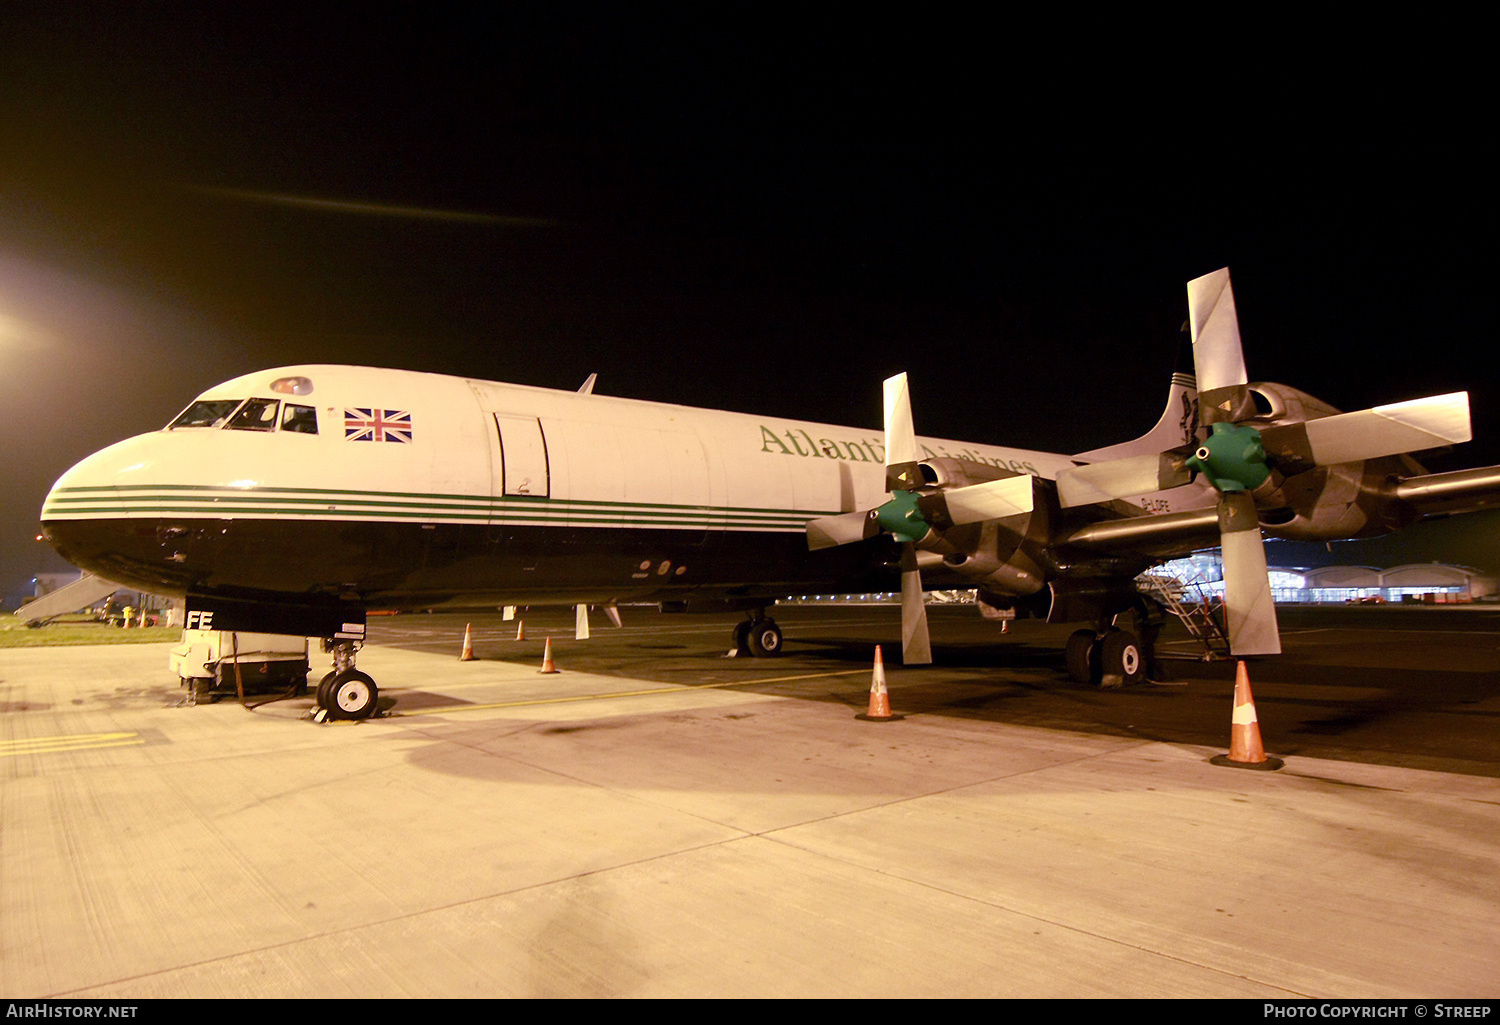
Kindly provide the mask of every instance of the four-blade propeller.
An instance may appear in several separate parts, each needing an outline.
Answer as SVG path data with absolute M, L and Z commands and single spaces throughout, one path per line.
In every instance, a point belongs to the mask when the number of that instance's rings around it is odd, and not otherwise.
M 922 546 L 936 544 L 942 531 L 950 527 L 1031 512 L 1033 505 L 1033 480 L 1025 475 L 947 489 L 938 488 L 925 480 L 918 455 L 907 377 L 904 373 L 884 381 L 885 481 L 889 499 L 875 508 L 812 520 L 807 525 L 808 545 L 813 550 L 860 541 L 886 533 L 901 545 L 903 663 L 910 665 L 932 662 L 921 580 L 915 552 Z
M 1471 439 L 1467 393 L 1455 393 L 1299 421 L 1268 423 L 1258 413 L 1248 381 L 1228 269 L 1222 269 L 1188 282 L 1189 309 L 1201 428 L 1196 444 L 1073 467 L 1056 476 L 1058 500 L 1062 509 L 1139 496 L 1186 485 L 1200 476 L 1215 488 L 1224 572 L 1226 617 L 1231 650 L 1236 656 L 1274 654 L 1281 650 L 1257 503 L 1272 504 L 1282 480 L 1306 470 L 1446 446 Z M 809 548 L 816 549 L 851 543 L 884 534 L 901 544 L 903 651 L 908 665 L 932 661 L 916 550 L 941 550 L 948 527 L 1031 512 L 1034 500 L 1034 480 L 1026 475 L 955 488 L 942 488 L 923 479 L 905 373 L 885 381 L 886 501 L 876 508 L 813 520 L 806 525 Z
M 1258 489 L 1274 491 L 1277 480 L 1314 468 L 1445 446 L 1470 439 L 1467 393 L 1456 393 L 1297 422 L 1259 426 L 1249 423 L 1257 414 L 1244 363 L 1234 298 L 1227 268 L 1188 282 L 1189 308 L 1202 435 L 1197 446 L 1100 462 L 1064 471 L 1057 478 L 1059 500 L 1063 508 L 1142 495 L 1185 485 L 1201 474 L 1217 491 L 1224 573 L 1226 610 L 1231 649 L 1235 655 L 1275 654 L 1281 651 L 1255 497 Z

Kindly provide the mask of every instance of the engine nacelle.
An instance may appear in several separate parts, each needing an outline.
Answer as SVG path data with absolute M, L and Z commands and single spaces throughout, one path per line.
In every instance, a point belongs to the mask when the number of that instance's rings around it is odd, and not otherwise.
M 1047 574 L 1040 560 L 1034 556 L 1036 546 L 1028 544 L 1033 524 L 1040 518 L 1036 511 L 1030 514 L 977 524 L 972 529 L 964 528 L 961 533 L 974 535 L 954 537 L 960 530 L 949 531 L 948 540 L 958 550 L 943 557 L 944 567 L 961 575 L 977 586 L 993 592 L 1022 596 L 1037 593 L 1045 584 Z
M 1246 422 L 1258 424 L 1273 424 L 1287 422 L 1298 422 L 1335 415 L 1341 411 L 1306 393 L 1286 385 L 1273 382 L 1251 382 L 1247 386 L 1255 408 L 1255 415 Z
M 1292 473 L 1275 473 L 1254 494 L 1262 527 L 1268 535 L 1288 540 L 1311 541 L 1373 536 L 1401 528 L 1414 520 L 1414 514 L 1391 498 L 1387 484 L 1392 475 L 1423 473 L 1422 468 L 1407 456 L 1390 457 L 1326 466 L 1311 466 L 1299 472 L 1282 460 Z M 1320 419 L 1341 412 L 1325 402 L 1289 386 L 1268 382 L 1254 382 L 1248 386 L 1258 414 L 1249 423 L 1270 425 Z
M 974 585 L 995 593 L 1022 596 L 1039 592 L 1046 584 L 1047 505 L 1039 502 L 1030 513 L 934 531 L 935 537 L 919 546 L 942 555 L 943 567 L 964 577 Z M 1014 472 L 967 460 L 952 458 L 924 460 L 920 465 L 925 483 L 944 488 L 954 488 L 1017 476 Z

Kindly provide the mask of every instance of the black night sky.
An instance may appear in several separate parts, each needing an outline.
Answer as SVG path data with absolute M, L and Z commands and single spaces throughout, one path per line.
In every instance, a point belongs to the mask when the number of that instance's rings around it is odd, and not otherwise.
M 36 571 L 63 568 L 32 536 L 45 490 L 71 463 L 114 440 L 160 427 L 208 385 L 252 370 L 293 362 L 358 362 L 573 389 L 594 371 L 602 393 L 878 427 L 881 378 L 908 370 L 920 433 L 1064 452 L 1132 438 L 1156 420 L 1178 352 L 1188 278 L 1230 266 L 1251 377 L 1296 385 L 1344 409 L 1469 389 L 1477 439 L 1431 465 L 1438 470 L 1500 461 L 1500 401 L 1492 371 L 1493 114 L 1478 55 L 1445 31 L 1440 55 L 1415 27 L 1374 28 L 1359 48 L 1328 27 L 1248 25 L 1232 38 L 1205 27 L 963 20 L 953 11 L 888 20 L 762 6 L 18 3 L 0 5 L 0 374 L 7 484 L 0 506 L 0 584 L 12 594 Z M 1481 564 L 1470 539 L 1458 554 L 1395 547 L 1382 564 L 1432 557 Z M 1493 550 L 1493 519 L 1478 542 Z

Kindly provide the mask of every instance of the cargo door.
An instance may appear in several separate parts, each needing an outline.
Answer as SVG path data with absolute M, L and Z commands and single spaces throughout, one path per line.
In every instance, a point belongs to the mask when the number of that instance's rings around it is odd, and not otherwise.
M 550 467 L 545 433 L 539 418 L 495 413 L 494 417 L 499 443 L 500 454 L 498 494 L 507 497 L 525 497 L 545 499 L 550 497 Z

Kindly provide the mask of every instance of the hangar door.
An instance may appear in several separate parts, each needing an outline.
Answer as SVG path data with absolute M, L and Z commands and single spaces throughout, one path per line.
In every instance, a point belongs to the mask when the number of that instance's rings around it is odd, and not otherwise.
M 495 413 L 494 418 L 498 435 L 501 455 L 500 472 L 500 495 L 542 498 L 550 497 L 550 472 L 546 440 L 540 420 L 534 417 L 524 417 Z

